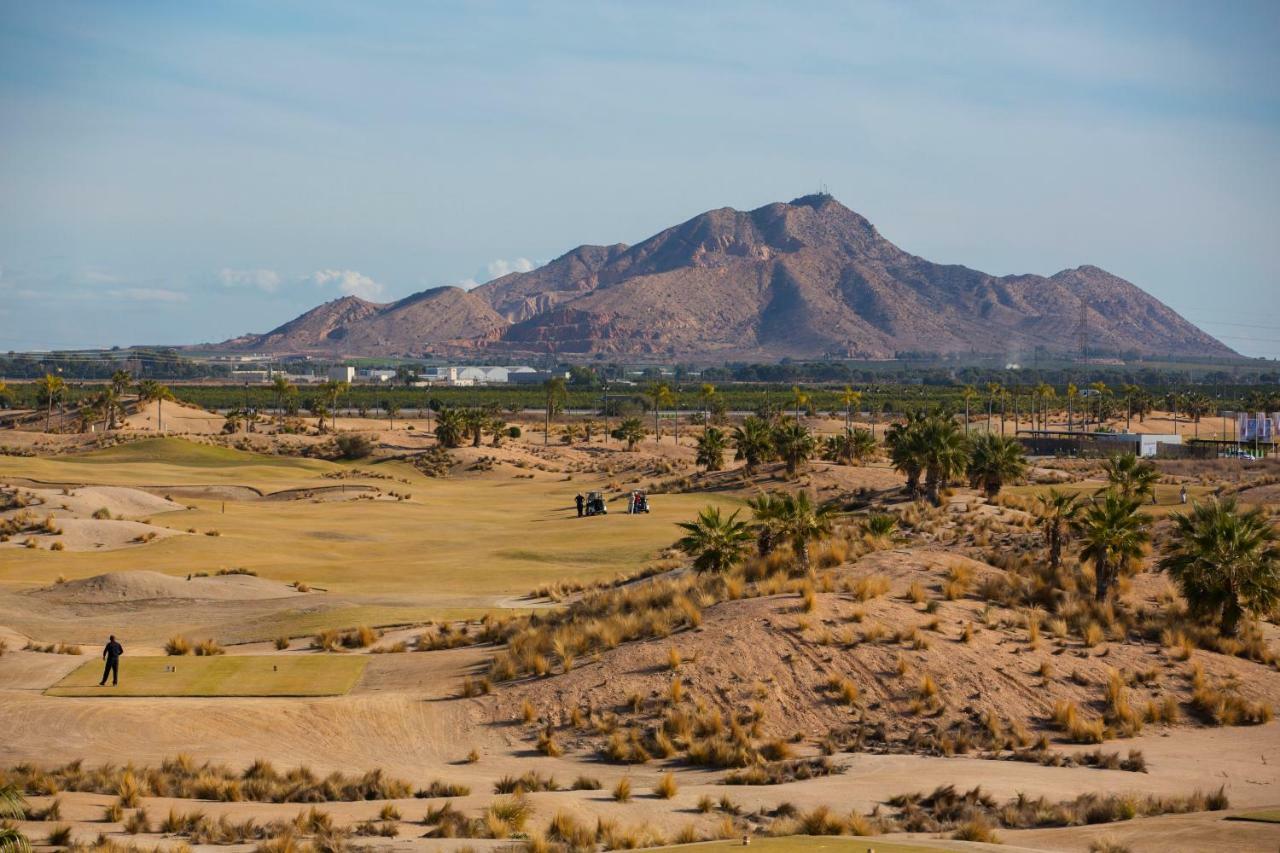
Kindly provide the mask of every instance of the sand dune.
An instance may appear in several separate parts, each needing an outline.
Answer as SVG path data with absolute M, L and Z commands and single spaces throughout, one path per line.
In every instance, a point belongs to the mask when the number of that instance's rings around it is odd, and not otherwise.
M 247 575 L 226 575 L 186 579 L 151 571 L 114 572 L 46 587 L 27 593 L 33 597 L 64 604 L 84 604 L 150 601 L 161 599 L 237 601 L 258 600 L 303 595 L 287 585 Z

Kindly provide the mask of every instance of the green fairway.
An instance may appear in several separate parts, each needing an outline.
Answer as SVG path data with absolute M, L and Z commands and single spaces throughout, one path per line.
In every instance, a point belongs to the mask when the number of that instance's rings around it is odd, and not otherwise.
M 345 694 L 353 687 L 365 668 L 367 657 L 362 655 L 316 655 L 226 656 L 202 657 L 183 656 L 125 657 L 121 661 L 119 686 L 98 686 L 104 665 L 97 660 L 87 662 L 45 692 L 53 696 L 206 697 L 257 696 L 324 696 Z
M 753 836 L 749 847 L 753 853 L 869 853 L 938 853 L 938 851 L 957 850 L 962 848 L 939 845 L 924 846 L 913 844 L 892 843 L 872 838 L 823 837 L 807 836 L 760 837 Z M 679 845 L 666 848 L 671 850 L 706 851 L 716 851 L 742 848 L 741 840 L 727 840 L 684 845 Z

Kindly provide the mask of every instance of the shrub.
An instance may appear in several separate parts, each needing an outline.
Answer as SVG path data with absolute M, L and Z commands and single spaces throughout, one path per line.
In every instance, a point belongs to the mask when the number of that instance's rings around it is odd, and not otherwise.
M 631 782 L 627 777 L 623 777 L 615 786 L 612 792 L 612 795 L 615 801 L 623 803 L 629 802 L 631 798 L 632 790 Z
M 660 777 L 658 782 L 654 789 L 655 795 L 662 799 L 670 799 L 674 797 L 678 791 L 678 786 L 673 774 L 671 772 L 667 772 Z
M 189 655 L 192 650 L 190 641 L 186 638 L 180 635 L 173 635 L 165 644 L 164 648 L 166 655 L 175 656 Z
M 363 435 L 354 433 L 343 433 L 336 436 L 335 443 L 340 457 L 349 460 L 365 458 L 373 453 L 373 445 L 369 438 Z
M 206 639 L 197 644 L 194 649 L 194 653 L 198 656 L 215 656 L 225 654 L 225 649 L 212 639 Z
M 290 637 L 281 635 L 275 638 L 274 643 L 275 649 L 280 651 L 287 650 L 291 644 Z

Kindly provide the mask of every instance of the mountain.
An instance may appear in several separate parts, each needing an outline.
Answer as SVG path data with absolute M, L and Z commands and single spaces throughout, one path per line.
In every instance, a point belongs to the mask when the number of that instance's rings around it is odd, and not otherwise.
M 330 302 L 270 332 L 227 341 L 223 347 L 275 353 L 307 352 L 351 355 L 529 353 L 665 357 L 689 360 L 800 357 L 834 354 L 865 358 L 889 358 L 900 352 L 1026 352 L 1040 345 L 1051 352 L 1076 352 L 1083 308 L 1088 345 L 1093 353 L 1131 351 L 1152 355 L 1232 356 L 1234 352 L 1131 283 L 1093 266 L 1083 266 L 1050 276 L 1020 275 L 997 277 L 961 266 L 937 264 L 906 252 L 882 237 L 869 221 L 823 193 L 743 212 L 728 208 L 709 211 L 635 245 L 581 246 L 533 271 L 506 275 L 473 289 L 436 288 L 384 306 L 349 297 Z

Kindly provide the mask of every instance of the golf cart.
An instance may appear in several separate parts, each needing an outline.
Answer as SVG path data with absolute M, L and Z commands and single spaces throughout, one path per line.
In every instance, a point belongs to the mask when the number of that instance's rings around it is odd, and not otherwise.
M 628 506 L 628 514 L 649 513 L 650 511 L 646 493 L 641 490 L 633 490 L 630 494 Z
M 602 493 L 598 491 L 589 492 L 585 503 L 584 516 L 590 516 L 607 514 L 607 508 Z

